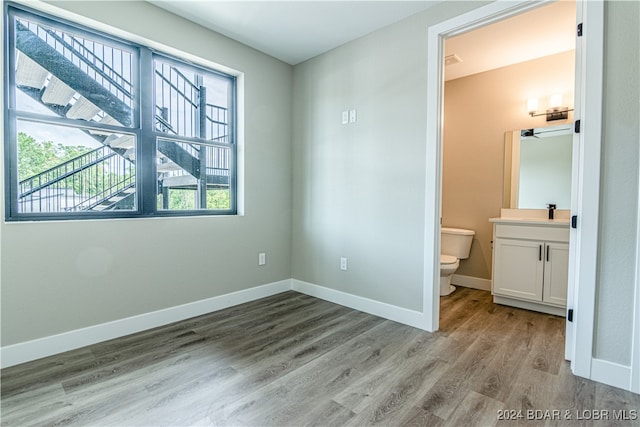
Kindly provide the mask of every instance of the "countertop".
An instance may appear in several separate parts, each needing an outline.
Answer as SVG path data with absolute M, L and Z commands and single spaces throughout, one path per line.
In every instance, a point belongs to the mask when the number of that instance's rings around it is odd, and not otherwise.
M 551 220 L 542 218 L 517 218 L 501 217 L 499 218 L 490 218 L 489 221 L 493 223 L 515 224 L 528 225 L 539 225 L 555 227 L 569 227 L 570 219 L 555 219 Z

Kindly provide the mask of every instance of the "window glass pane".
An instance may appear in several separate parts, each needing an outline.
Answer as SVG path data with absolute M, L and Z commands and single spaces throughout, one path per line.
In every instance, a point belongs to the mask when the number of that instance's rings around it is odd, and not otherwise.
M 97 40 L 18 17 L 15 29 L 15 64 L 16 106 L 17 110 L 88 121 L 93 121 L 115 125 L 130 127 L 134 126 L 133 119 L 134 100 L 132 82 L 134 66 L 134 56 L 132 52 L 103 43 Z
M 229 142 L 229 113 L 231 90 L 231 79 L 201 70 L 196 71 L 189 67 L 180 67 L 156 59 L 155 64 L 155 104 L 156 130 L 162 132 L 175 135 L 205 139 L 220 142 Z
M 95 131 L 22 121 L 18 121 L 17 149 L 18 195 L 18 213 L 45 212 L 52 213 L 82 211 L 134 210 L 136 205 L 135 166 L 135 136 L 102 131 Z
M 115 217 L 176 215 L 173 211 L 182 211 L 181 215 L 196 215 L 205 210 L 218 214 L 235 214 L 235 152 L 234 139 L 235 77 L 217 71 L 206 69 L 154 52 L 150 49 L 43 15 L 31 13 L 16 6 L 8 6 L 8 15 L 10 42 L 2 46 L 9 65 L 8 111 L 3 120 L 7 131 L 5 156 L 9 179 L 5 180 L 5 193 L 10 202 L 6 220 L 44 220 L 65 218 L 64 212 L 87 213 L 87 215 L 68 215 L 69 218 L 96 218 L 92 212 L 113 211 Z M 156 137 L 156 153 L 143 148 L 136 159 L 137 141 L 152 141 Z M 147 192 L 156 193 L 157 204 L 138 204 L 139 200 L 149 200 Z M 150 91 L 143 91 L 138 84 L 140 78 L 148 82 Z M 138 119 L 152 116 L 156 119 L 151 123 Z M 151 180 L 136 181 L 136 173 Z M 145 69 L 150 75 L 139 75 Z
M 231 162 L 229 147 L 212 146 L 159 139 L 157 149 L 158 194 L 157 201 L 157 209 L 162 210 L 196 210 L 200 209 L 227 210 L 231 208 L 229 186 L 229 169 Z

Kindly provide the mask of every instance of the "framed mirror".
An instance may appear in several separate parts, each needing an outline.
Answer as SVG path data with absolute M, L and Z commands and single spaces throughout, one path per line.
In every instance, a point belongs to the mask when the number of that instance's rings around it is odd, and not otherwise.
M 549 203 L 556 204 L 557 209 L 570 209 L 571 197 L 571 183 L 572 143 L 573 137 L 571 125 L 563 125 L 538 128 L 509 131 L 505 133 L 504 191 L 503 196 L 503 208 L 522 209 L 546 209 Z

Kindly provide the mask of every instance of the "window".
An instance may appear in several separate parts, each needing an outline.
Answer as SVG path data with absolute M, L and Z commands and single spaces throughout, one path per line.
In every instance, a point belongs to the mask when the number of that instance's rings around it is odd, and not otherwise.
M 7 220 L 38 220 L 218 214 L 236 214 L 235 77 L 220 72 L 185 63 L 147 48 L 83 29 L 77 26 L 7 6 L 8 26 L 5 131 L 5 187 Z

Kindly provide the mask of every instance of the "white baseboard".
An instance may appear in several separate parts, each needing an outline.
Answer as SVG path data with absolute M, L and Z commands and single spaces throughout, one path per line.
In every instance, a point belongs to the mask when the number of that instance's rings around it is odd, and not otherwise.
M 491 279 L 485 279 L 469 276 L 453 274 L 451 278 L 451 283 L 455 285 L 460 286 L 481 290 L 487 291 L 491 291 Z
M 337 290 L 298 280 L 292 278 L 292 290 L 302 293 L 357 310 L 414 327 L 425 330 L 425 315 L 421 312 L 400 307 L 359 296 L 342 292 Z
M 88 327 L 7 346 L 0 348 L 0 368 L 4 368 L 49 356 L 176 322 L 291 290 L 309 295 L 424 330 L 424 318 L 423 313 L 415 311 L 293 279 L 280 281 L 198 301 Z
M 286 291 L 292 288 L 291 279 L 272 283 L 202 300 L 97 325 L 29 341 L 0 348 L 0 367 L 4 368 L 97 343 L 205 314 Z
M 626 390 L 631 390 L 631 367 L 600 359 L 593 358 L 591 368 L 591 379 L 595 381 L 616 387 Z

